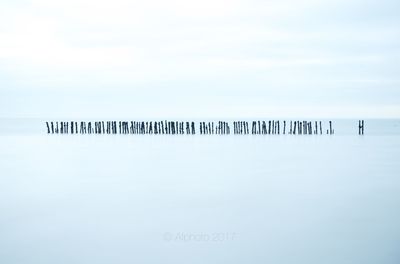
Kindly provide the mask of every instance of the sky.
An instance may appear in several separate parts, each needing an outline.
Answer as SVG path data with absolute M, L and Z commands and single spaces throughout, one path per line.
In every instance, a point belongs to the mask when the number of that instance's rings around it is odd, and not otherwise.
M 66 1 L 44 0 L 31 1 L 19 0 L 0 0 L 0 118 L 107 118 L 111 117 L 130 118 L 204 118 L 285 117 L 388 118 L 400 118 L 400 2 L 396 0 L 228 0 L 205 0 L 199 1 L 177 0 L 112 0 L 72 0 Z

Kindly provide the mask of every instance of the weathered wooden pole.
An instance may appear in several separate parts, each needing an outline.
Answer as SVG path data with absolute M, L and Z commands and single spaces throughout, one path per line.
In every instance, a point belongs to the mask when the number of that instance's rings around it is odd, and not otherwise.
M 281 133 L 281 126 L 279 122 L 279 120 L 277 121 L 278 129 L 278 135 L 282 134 Z
M 48 122 L 46 120 L 47 132 L 49 135 L 50 133 L 50 126 Z
M 286 134 L 286 120 L 283 121 L 284 125 L 283 130 L 283 134 Z
M 296 134 L 296 129 L 297 121 L 294 121 L 293 124 L 293 129 L 292 134 L 296 135 L 294 134 Z
M 359 135 L 364 135 L 364 120 L 359 120 Z
M 320 134 L 322 135 L 323 131 L 322 133 L 323 130 L 322 125 L 322 121 L 319 121 Z

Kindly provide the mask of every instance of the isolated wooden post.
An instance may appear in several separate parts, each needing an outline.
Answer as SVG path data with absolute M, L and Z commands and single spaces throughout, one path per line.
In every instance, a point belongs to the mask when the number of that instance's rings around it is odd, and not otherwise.
M 364 120 L 359 120 L 359 135 L 364 135 Z

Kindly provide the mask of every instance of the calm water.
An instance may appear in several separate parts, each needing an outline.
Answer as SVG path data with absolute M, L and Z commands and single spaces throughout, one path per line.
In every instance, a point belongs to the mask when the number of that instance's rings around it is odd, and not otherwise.
M 150 136 L 46 135 L 42 120 L 2 120 L 0 129 L 0 263 L 41 263 L 270 263 L 311 264 L 330 263 L 371 263 L 400 264 L 400 122 L 396 120 L 367 120 L 365 136 L 358 136 L 356 120 L 335 120 L 336 136 Z

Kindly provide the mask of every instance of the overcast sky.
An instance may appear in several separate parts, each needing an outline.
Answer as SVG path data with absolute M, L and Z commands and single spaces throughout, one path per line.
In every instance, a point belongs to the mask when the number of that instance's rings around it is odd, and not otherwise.
M 400 117 L 400 0 L 228 0 L 204 0 L 200 1 L 180 0 L 70 0 L 66 1 L 44 0 L 33 1 L 13 0 L 0 0 L 0 117 L 207 117 Z

